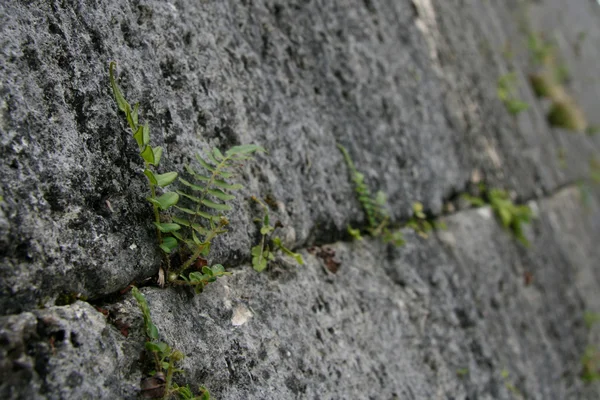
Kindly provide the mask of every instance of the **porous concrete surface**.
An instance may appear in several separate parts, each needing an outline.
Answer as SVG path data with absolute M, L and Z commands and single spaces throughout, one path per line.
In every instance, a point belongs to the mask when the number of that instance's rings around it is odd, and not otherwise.
M 550 128 L 545 120 L 548 104 L 535 98 L 526 81 L 532 69 L 526 34 L 539 31 L 554 41 L 572 76 L 567 87 L 592 124 L 600 124 L 597 113 L 600 87 L 593 68 L 600 60 L 600 8 L 593 0 L 559 1 L 400 0 L 294 1 L 128 1 L 84 0 L 76 3 L 20 0 L 0 3 L 0 316 L 0 393 L 6 398 L 136 398 L 143 373 L 141 316 L 129 294 L 118 294 L 132 282 L 150 284 L 160 265 L 142 162 L 114 102 L 108 81 L 108 62 L 117 61 L 120 85 L 129 101 L 139 101 L 141 118 L 150 122 L 153 144 L 165 146 L 163 171 L 180 170 L 199 151 L 248 143 L 263 145 L 269 152 L 241 167 L 239 179 L 245 186 L 229 214 L 230 232 L 215 242 L 210 258 L 234 272 L 196 297 L 184 289 L 143 287 L 164 340 L 185 353 L 183 382 L 207 386 L 217 399 L 346 398 L 400 399 L 461 398 L 597 399 L 597 387 L 580 382 L 581 356 L 587 344 L 599 340 L 583 326 L 584 310 L 600 312 L 598 195 L 589 179 L 589 162 L 600 149 L 599 138 Z M 532 201 L 540 216 L 526 232 L 533 245 L 525 249 L 498 225 L 489 209 L 457 210 L 447 217 L 448 229 L 424 239 L 407 231 L 405 247 L 393 248 L 373 239 L 349 242 L 346 225 L 365 226 L 364 217 L 336 143 L 345 144 L 372 191 L 385 191 L 394 222 L 406 221 L 414 201 L 421 201 L 429 215 L 441 216 L 443 204 L 466 189 L 474 171 L 491 186 L 510 190 L 518 202 Z M 269 196 L 278 204 L 271 218 L 281 221 L 286 244 L 305 255 L 305 267 L 281 259 L 260 275 L 246 265 L 259 233 L 253 221 L 261 213 L 249 202 L 250 195 Z M 520 98 L 531 104 L 528 111 L 512 117 L 496 97 L 497 78 L 511 71 L 516 72 Z M 313 246 L 328 246 L 342 264 L 337 274 L 327 273 Z M 65 306 L 54 305 L 63 295 L 80 294 L 81 301 Z M 583 193 L 574 184 L 586 180 Z M 502 55 L 508 45 L 513 58 Z

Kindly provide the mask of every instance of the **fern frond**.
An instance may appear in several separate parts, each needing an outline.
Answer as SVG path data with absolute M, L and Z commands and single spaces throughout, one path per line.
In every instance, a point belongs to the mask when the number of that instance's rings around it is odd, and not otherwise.
M 191 179 L 179 178 L 179 182 L 183 185 L 185 190 L 178 190 L 177 194 L 193 204 L 191 208 L 176 206 L 176 209 L 190 217 L 186 218 L 178 218 L 172 220 L 188 230 L 185 234 L 181 234 L 174 236 L 180 241 L 191 247 L 193 253 L 190 259 L 184 263 L 177 274 L 184 271 L 201 255 L 206 255 L 210 248 L 210 242 L 219 235 L 225 233 L 228 222 L 220 213 L 233 210 L 228 202 L 236 198 L 230 192 L 244 188 L 239 184 L 229 183 L 225 180 L 234 177 L 232 170 L 240 161 L 252 158 L 252 153 L 265 151 L 262 147 L 254 145 L 234 146 L 223 154 L 219 149 L 214 148 L 203 155 L 197 153 L 195 159 L 201 167 L 200 171 L 188 165 L 184 166 Z
M 368 223 L 370 229 L 376 229 L 387 217 L 387 213 L 385 209 L 385 195 L 379 191 L 376 197 L 374 197 L 365 182 L 364 175 L 357 170 L 346 148 L 338 143 L 338 147 L 342 153 L 346 163 L 350 171 L 351 177 L 358 200 L 362 207 L 366 215 Z

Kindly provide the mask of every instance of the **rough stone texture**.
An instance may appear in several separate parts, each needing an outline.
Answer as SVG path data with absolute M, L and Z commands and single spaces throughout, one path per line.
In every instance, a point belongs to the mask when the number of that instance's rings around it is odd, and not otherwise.
M 108 82 L 108 61 L 117 60 L 121 86 L 129 100 L 141 102 L 141 116 L 151 123 L 153 144 L 165 146 L 164 169 L 180 169 L 197 151 L 246 143 L 262 144 L 270 152 L 242 168 L 243 190 L 230 216 L 231 232 L 216 244 L 211 257 L 235 272 L 194 298 L 186 290 L 144 288 L 164 340 L 185 352 L 186 383 L 205 384 L 218 399 L 341 398 L 519 398 L 508 389 L 513 385 L 525 398 L 597 398 L 597 388 L 579 382 L 580 357 L 590 338 L 581 321 L 584 309 L 600 311 L 598 193 L 592 193 L 586 209 L 573 183 L 588 176 L 588 162 L 600 149 L 599 138 L 550 129 L 544 117 L 548 104 L 535 99 L 525 80 L 530 68 L 525 29 L 543 32 L 554 39 L 573 76 L 568 88 L 596 125 L 600 86 L 592 67 L 600 62 L 600 7 L 592 0 L 536 2 L 460 0 L 314 1 L 103 1 L 57 2 L 23 0 L 0 3 L 0 288 L 0 393 L 6 398 L 135 398 L 142 372 L 139 356 L 143 347 L 140 314 L 128 295 L 105 296 L 156 274 L 159 263 L 140 158 L 112 98 Z M 492 185 L 512 190 L 520 201 L 534 199 L 541 218 L 531 227 L 532 249 L 523 249 L 497 225 L 488 209 L 461 211 L 447 218 L 448 230 L 426 240 L 407 232 L 407 246 L 395 250 L 372 239 L 361 243 L 344 242 L 347 223 L 357 226 L 364 220 L 336 143 L 345 144 L 372 189 L 387 192 L 392 216 L 399 222 L 409 217 L 412 201 L 422 201 L 430 214 L 439 216 L 444 202 L 464 190 L 474 169 Z M 257 234 L 249 195 L 272 196 L 279 204 L 273 218 L 283 222 L 286 243 L 304 253 L 308 265 L 298 268 L 280 259 L 266 274 L 256 274 L 246 264 Z M 511 69 L 518 73 L 520 96 L 532 107 L 514 119 L 496 97 L 496 80 Z M 319 258 L 307 250 L 313 245 L 330 245 L 343 265 L 337 274 L 326 273 Z M 83 301 L 62 308 L 53 304 L 62 294 L 79 293 L 110 311 L 107 319 Z M 516 57 L 509 61 L 500 54 L 508 42 Z M 582 30 L 587 34 L 578 53 L 573 46 Z M 534 276 L 531 285 L 524 284 L 524 273 Z M 455 373 L 464 367 L 470 371 L 462 378 Z

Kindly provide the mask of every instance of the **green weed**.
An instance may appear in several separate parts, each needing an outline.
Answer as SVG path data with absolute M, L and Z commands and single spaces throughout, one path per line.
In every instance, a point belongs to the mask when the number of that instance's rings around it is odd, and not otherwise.
M 390 219 L 386 207 L 387 200 L 385 194 L 380 191 L 373 197 L 364 179 L 364 175 L 357 170 L 346 148 L 340 144 L 337 145 L 341 152 L 349 169 L 351 179 L 354 184 L 355 191 L 359 201 L 366 215 L 368 227 L 366 229 L 367 233 L 375 237 L 381 237 L 385 243 L 391 243 L 396 246 L 400 246 L 404 244 L 403 236 L 400 230 L 392 230 L 389 226 Z M 354 237 L 360 237 L 360 231 L 357 233 L 355 229 L 348 227 L 349 233 Z
M 199 389 L 200 394 L 195 396 L 189 386 L 178 386 L 172 382 L 174 374 L 183 372 L 183 370 L 177 368 L 176 364 L 183 360 L 184 356 L 179 350 L 173 349 L 167 344 L 160 341 L 158 328 L 154 325 L 152 321 L 148 304 L 146 298 L 136 287 L 132 287 L 132 294 L 137 302 L 142 314 L 144 321 L 144 327 L 147 340 L 145 344 L 145 348 L 154 363 L 154 370 L 150 372 L 151 377 L 146 379 L 141 383 L 143 397 L 169 399 L 175 396 L 180 399 L 205 400 L 210 400 L 210 395 L 207 389 L 201 386 Z
M 160 249 L 163 251 L 168 271 L 168 281 L 174 284 L 184 284 L 193 286 L 196 292 L 200 292 L 206 285 L 221 276 L 227 275 L 222 265 L 218 264 L 211 267 L 203 266 L 201 272 L 191 272 L 186 277 L 185 273 L 201 258 L 209 254 L 212 241 L 219 235 L 226 233 L 229 220 L 222 214 L 233 209 L 227 202 L 235 198 L 232 192 L 244 188 L 241 184 L 227 182 L 235 176 L 234 170 L 241 162 L 252 159 L 254 153 L 266 151 L 261 147 L 254 144 L 235 146 L 223 153 L 217 148 L 213 148 L 204 155 L 198 154 L 196 156 L 200 169 L 185 165 L 189 179 L 181 178 L 177 172 L 155 173 L 163 154 L 163 147 L 151 147 L 150 142 L 150 129 L 147 122 L 143 125 L 138 123 L 139 102 L 132 107 L 125 98 L 116 81 L 115 74 L 116 63 L 111 62 L 109 70 L 111 87 L 119 110 L 125 113 L 127 121 L 144 162 L 144 173 L 148 180 L 150 191 L 149 201 L 153 208 L 155 227 Z M 159 195 L 163 188 L 173 183 L 177 179 L 188 190 L 164 191 Z M 180 257 L 179 263 L 172 266 L 170 255 L 174 253 L 178 253 Z M 163 278 L 160 283 L 164 285 L 164 272 L 161 267 Z
M 274 227 L 270 223 L 270 219 L 268 210 L 268 206 L 256 197 L 251 198 L 263 208 L 264 212 L 263 218 L 258 220 L 261 222 L 260 234 L 261 232 L 261 239 L 260 243 L 251 249 L 252 261 L 253 268 L 258 272 L 263 271 L 267 266 L 269 261 L 273 261 L 275 257 L 273 251 L 280 251 L 293 258 L 300 265 L 304 264 L 303 258 L 300 254 L 296 253 L 285 247 L 279 237 L 272 237 L 273 232 L 280 226 L 277 222 Z
M 590 383 L 600 381 L 600 353 L 597 347 L 591 345 L 586 348 L 581 360 L 582 368 L 581 379 L 586 383 Z
M 482 197 L 475 197 L 464 193 L 462 197 L 469 201 L 473 205 L 479 207 L 489 204 L 503 227 L 511 231 L 517 240 L 519 240 L 524 246 L 529 246 L 529 242 L 524 235 L 522 225 L 531 221 L 532 215 L 531 209 L 525 205 L 515 205 L 506 191 L 498 189 L 486 189 L 484 185 L 480 185 Z
M 558 127 L 577 132 L 584 132 L 587 127 L 585 117 L 582 112 L 571 99 L 561 99 L 563 100 L 558 100 L 553 103 L 547 117 L 548 121 L 551 126 Z
M 411 228 L 420 236 L 426 239 L 429 235 L 429 232 L 435 229 L 446 229 L 446 225 L 442 222 L 439 222 L 429 218 L 428 219 L 426 215 L 423 211 L 423 205 L 419 202 L 415 202 L 413 205 L 413 216 L 409 220 L 406 225 L 406 226 Z
M 587 329 L 591 329 L 594 325 L 600 322 L 600 314 L 598 313 L 593 312 L 589 311 L 585 311 L 584 314 L 584 322 Z
M 502 101 L 509 112 L 514 115 L 527 110 L 529 108 L 529 104 L 517 98 L 517 91 L 516 89 L 517 77 L 515 73 L 510 73 L 504 75 L 499 78 L 497 86 L 497 96 Z

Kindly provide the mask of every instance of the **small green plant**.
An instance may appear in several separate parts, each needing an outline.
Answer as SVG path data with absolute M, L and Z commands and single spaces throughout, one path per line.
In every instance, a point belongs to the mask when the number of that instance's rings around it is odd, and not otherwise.
M 409 220 L 406 225 L 406 226 L 411 228 L 420 236 L 426 239 L 429 235 L 429 232 L 435 229 L 446 229 L 446 225 L 442 222 L 439 222 L 432 219 L 427 218 L 427 216 L 423 210 L 423 204 L 419 202 L 413 202 L 413 216 Z
M 461 368 L 456 371 L 456 375 L 460 378 L 462 378 L 466 377 L 469 373 L 469 369 L 467 368 Z
M 396 246 L 400 246 L 404 244 L 403 236 L 400 230 L 393 230 L 389 228 L 390 219 L 386 207 L 387 200 L 385 194 L 380 190 L 374 197 L 365 182 L 364 175 L 357 170 L 346 148 L 340 144 L 337 145 L 341 152 L 349 169 L 351 179 L 354 184 L 356 193 L 359 201 L 367 217 L 368 228 L 365 230 L 372 236 L 377 237 L 381 237 L 385 243 L 391 243 Z M 352 227 L 348 227 L 348 232 L 354 237 L 360 237 L 360 231 L 356 232 Z
M 509 371 L 505 368 L 501 371 L 501 375 L 504 381 L 504 384 L 507 390 L 508 390 L 516 397 L 520 399 L 524 398 L 523 394 L 517 389 L 511 381 L 510 379 L 510 375 Z
M 144 295 L 134 286 L 132 289 L 132 294 L 138 304 L 143 316 L 145 333 L 147 338 L 145 345 L 146 350 L 153 360 L 154 366 L 154 370 L 150 372 L 151 377 L 143 381 L 142 386 L 142 393 L 145 397 L 154 398 L 169 399 L 175 396 L 180 399 L 205 400 L 210 400 L 210 395 L 207 389 L 203 387 L 199 387 L 200 395 L 195 396 L 189 386 L 178 386 L 172 382 L 174 374 L 183 372 L 183 370 L 176 368 L 176 364 L 184 359 L 184 355 L 179 350 L 173 349 L 167 344 L 160 341 L 159 332 L 156 326 L 152 321 L 148 304 Z
M 533 91 L 537 97 L 555 98 L 559 97 L 562 90 L 560 87 L 550 74 L 546 72 L 540 72 L 542 73 L 530 74 L 529 77 L 529 81 Z
M 277 222 L 274 226 L 270 225 L 268 206 L 255 196 L 251 198 L 260 205 L 264 211 L 264 215 L 262 219 L 260 228 L 261 239 L 260 243 L 251 249 L 252 261 L 253 268 L 258 272 L 263 271 L 267 266 L 269 261 L 273 261 L 275 257 L 273 252 L 278 250 L 294 258 L 299 265 L 303 265 L 304 263 L 302 256 L 285 247 L 279 237 L 272 237 L 273 232 L 281 225 Z
M 148 179 L 150 190 L 150 196 L 147 200 L 152 204 L 157 237 L 160 248 L 166 253 L 170 253 L 177 245 L 176 240 L 172 237 L 163 235 L 179 228 L 175 225 L 162 222 L 160 212 L 168 209 L 176 204 L 179 199 L 179 195 L 175 192 L 165 192 L 158 196 L 157 189 L 166 187 L 174 181 L 178 176 L 177 172 L 168 172 L 161 174 L 154 173 L 159 165 L 163 152 L 163 148 L 159 146 L 153 148 L 150 144 L 150 130 L 148 122 L 143 125 L 139 124 L 138 115 L 139 107 L 139 103 L 136 103 L 133 108 L 125 98 L 115 79 L 114 71 L 116 66 L 116 62 L 111 62 L 109 69 L 110 81 L 114 96 L 119 110 L 125 113 L 127 121 L 140 152 L 139 153 L 144 162 L 144 173 Z
M 203 266 L 201 272 L 196 271 L 185 274 L 201 257 L 205 257 L 209 254 L 212 241 L 218 236 L 227 232 L 228 220 L 222 213 L 233 209 L 227 202 L 236 198 L 230 193 L 243 188 L 242 184 L 226 182 L 234 176 L 233 169 L 244 161 L 252 159 L 254 153 L 265 151 L 262 147 L 250 144 L 232 147 L 223 154 L 217 147 L 209 150 L 204 158 L 200 153 L 196 155 L 202 174 L 187 164 L 186 169 L 190 179 L 178 178 L 179 183 L 187 188 L 187 191 L 181 190 L 165 192 L 159 195 L 158 191 L 174 182 L 179 176 L 178 172 L 156 173 L 163 151 L 162 147 L 151 147 L 150 142 L 150 130 L 147 122 L 142 126 L 138 121 L 139 102 L 132 107 L 125 98 L 116 81 L 115 74 L 116 63 L 111 62 L 109 67 L 110 81 L 114 96 L 119 109 L 124 112 L 134 138 L 140 150 L 140 155 L 144 161 L 144 173 L 148 180 L 150 189 L 150 196 L 147 200 L 152 204 L 154 215 L 154 223 L 160 248 L 163 252 L 168 271 L 168 281 L 174 284 L 183 284 L 193 286 L 196 292 L 200 292 L 209 283 L 226 274 L 222 265 L 218 264 L 211 267 Z M 175 265 L 171 265 L 171 254 L 179 253 L 179 262 Z M 164 271 L 160 268 L 163 278 L 160 283 L 164 285 Z M 182 205 L 186 201 L 190 206 Z
M 577 132 L 586 132 L 587 124 L 584 114 L 570 97 L 566 97 L 563 99 L 554 101 L 547 116 L 548 123 L 552 126 L 558 127 Z
M 207 153 L 206 158 L 197 153 L 196 159 L 203 170 L 202 172 L 186 164 L 186 170 L 190 177 L 189 181 L 180 177 L 179 182 L 188 188 L 193 194 L 180 190 L 176 191 L 190 206 L 175 205 L 179 215 L 172 218 L 172 221 L 182 229 L 172 232 L 173 236 L 184 246 L 183 252 L 191 253 L 183 263 L 169 274 L 169 281 L 177 283 L 181 277 L 187 284 L 193 284 L 194 280 L 192 274 L 187 280 L 183 274 L 201 257 L 209 255 L 212 240 L 218 236 L 227 232 L 228 219 L 221 213 L 232 210 L 232 206 L 226 203 L 236 197 L 229 193 L 243 188 L 241 184 L 233 184 L 226 181 L 234 176 L 233 170 L 239 163 L 253 158 L 253 153 L 265 151 L 262 147 L 254 145 L 242 145 L 230 148 L 223 154 L 216 148 Z M 224 273 L 219 270 L 217 273 L 220 277 Z M 199 281 L 198 285 L 203 286 Z
M 585 311 L 584 314 L 584 322 L 587 329 L 591 329 L 594 325 L 600 322 L 600 314 L 590 311 Z
M 489 204 L 504 228 L 508 229 L 512 232 L 516 239 L 520 241 L 524 246 L 529 246 L 529 242 L 524 235 L 522 224 L 531 222 L 532 214 L 531 209 L 525 205 L 515 205 L 506 191 L 498 189 L 487 189 L 484 185 L 480 185 L 480 190 L 482 194 L 482 198 L 473 196 L 464 193 L 462 197 L 469 201 L 473 205 L 479 207 Z
M 581 359 L 582 367 L 581 379 L 586 383 L 590 383 L 600 381 L 600 352 L 596 346 L 590 345 L 586 349 Z
M 530 105 L 520 100 L 517 98 L 516 89 L 517 77 L 515 73 L 508 73 L 499 78 L 497 86 L 497 94 L 499 99 L 503 102 L 509 113 L 515 115 L 528 109 Z
M 528 40 L 528 46 L 534 62 L 534 64 L 544 66 L 554 63 L 555 53 L 554 46 L 544 41 L 539 34 L 534 33 L 530 33 Z

